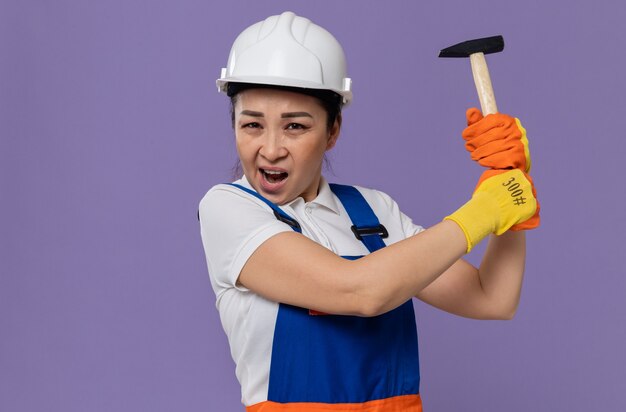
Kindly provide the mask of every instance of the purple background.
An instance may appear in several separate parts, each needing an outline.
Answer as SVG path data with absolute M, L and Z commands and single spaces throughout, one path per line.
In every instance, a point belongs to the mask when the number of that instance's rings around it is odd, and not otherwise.
M 386 1 L 219 1 L 53 1 L 1 0 L 0 19 L 0 411 L 240 411 L 239 388 L 210 287 L 196 219 L 197 203 L 211 185 L 229 180 L 235 157 L 226 99 L 215 91 L 214 82 L 236 35 L 249 24 L 288 9 L 305 16 L 333 32 L 346 49 L 355 95 L 354 104 L 346 110 L 343 135 L 331 156 L 334 174 L 326 173 L 330 180 L 376 187 L 391 194 L 417 223 L 431 226 L 467 199 L 480 171 L 465 152 L 460 136 L 466 107 L 478 104 L 467 60 L 437 59 L 438 49 L 468 39 L 503 33 L 507 45 L 504 52 L 488 58 L 500 110 L 520 117 L 529 132 L 537 187 L 542 205 L 542 228 L 529 233 L 528 265 L 522 300 L 516 319 L 509 322 L 483 322 L 458 318 L 417 303 L 425 411 L 626 411 L 626 300 L 624 155 L 626 4 L 622 1 Z M 476 264 L 480 252 L 468 257 Z

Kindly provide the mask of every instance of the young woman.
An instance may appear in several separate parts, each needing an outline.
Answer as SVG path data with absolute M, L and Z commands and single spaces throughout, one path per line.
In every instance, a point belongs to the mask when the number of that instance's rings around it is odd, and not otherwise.
M 323 155 L 337 143 L 341 128 L 341 109 L 353 100 L 342 48 L 330 33 L 306 19 L 288 12 L 269 18 L 244 30 L 234 42 L 228 63 L 217 82 L 219 89 L 231 98 L 235 142 L 244 176 L 232 184 L 213 186 L 200 203 L 201 230 L 210 277 L 222 323 L 228 337 L 246 411 L 421 411 L 417 338 L 412 301 L 413 296 L 450 313 L 478 319 L 511 319 L 519 301 L 525 258 L 525 232 L 511 229 L 529 229 L 538 226 L 538 209 L 528 172 L 530 164 L 525 131 L 516 119 L 500 114 L 483 117 L 477 109 L 468 110 L 467 147 L 475 160 L 492 168 L 483 175 L 471 200 L 440 223 L 426 230 L 414 224 L 388 195 L 368 188 L 329 184 L 322 175 Z M 479 269 L 460 258 L 487 235 L 490 241 Z

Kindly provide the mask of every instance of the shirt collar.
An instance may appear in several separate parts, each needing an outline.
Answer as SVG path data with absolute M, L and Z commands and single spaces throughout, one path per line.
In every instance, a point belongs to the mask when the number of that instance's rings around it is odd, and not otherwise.
M 320 186 L 318 196 L 313 200 L 308 203 L 313 204 L 317 204 L 321 206 L 325 207 L 330 210 L 339 215 L 340 210 L 335 197 L 329 185 L 324 176 L 321 176 L 320 181 Z M 254 190 L 247 179 L 244 174 L 240 180 L 236 182 L 250 189 Z M 290 207 L 295 206 L 295 203 L 304 202 L 302 198 L 299 197 L 285 204 Z
M 340 210 L 335 197 L 328 183 L 325 178 L 321 175 L 320 183 L 320 187 L 318 195 L 315 199 L 309 203 L 314 203 L 327 208 L 337 214 L 339 214 Z

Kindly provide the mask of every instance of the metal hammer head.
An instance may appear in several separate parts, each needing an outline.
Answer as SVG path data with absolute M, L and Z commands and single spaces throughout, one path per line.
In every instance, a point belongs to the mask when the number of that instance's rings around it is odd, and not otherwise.
M 502 35 L 471 40 L 470 40 L 451 46 L 440 51 L 439 57 L 468 57 L 472 54 L 480 52 L 484 54 L 496 53 L 502 51 L 504 48 L 504 41 Z

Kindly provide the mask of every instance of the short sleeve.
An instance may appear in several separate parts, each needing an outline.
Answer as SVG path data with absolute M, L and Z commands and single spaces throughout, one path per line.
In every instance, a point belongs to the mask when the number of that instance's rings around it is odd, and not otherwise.
M 402 225 L 406 238 L 413 236 L 425 230 L 422 226 L 415 224 L 410 217 L 401 212 L 400 213 L 400 217 Z
M 216 185 L 201 200 L 199 208 L 199 216 L 202 240 L 211 282 L 217 298 L 227 289 L 236 288 L 243 291 L 248 290 L 237 283 L 240 272 L 249 258 L 260 245 L 271 237 L 279 233 L 293 231 L 288 225 L 276 219 L 271 208 L 258 199 L 246 193 L 235 187 L 227 185 Z

